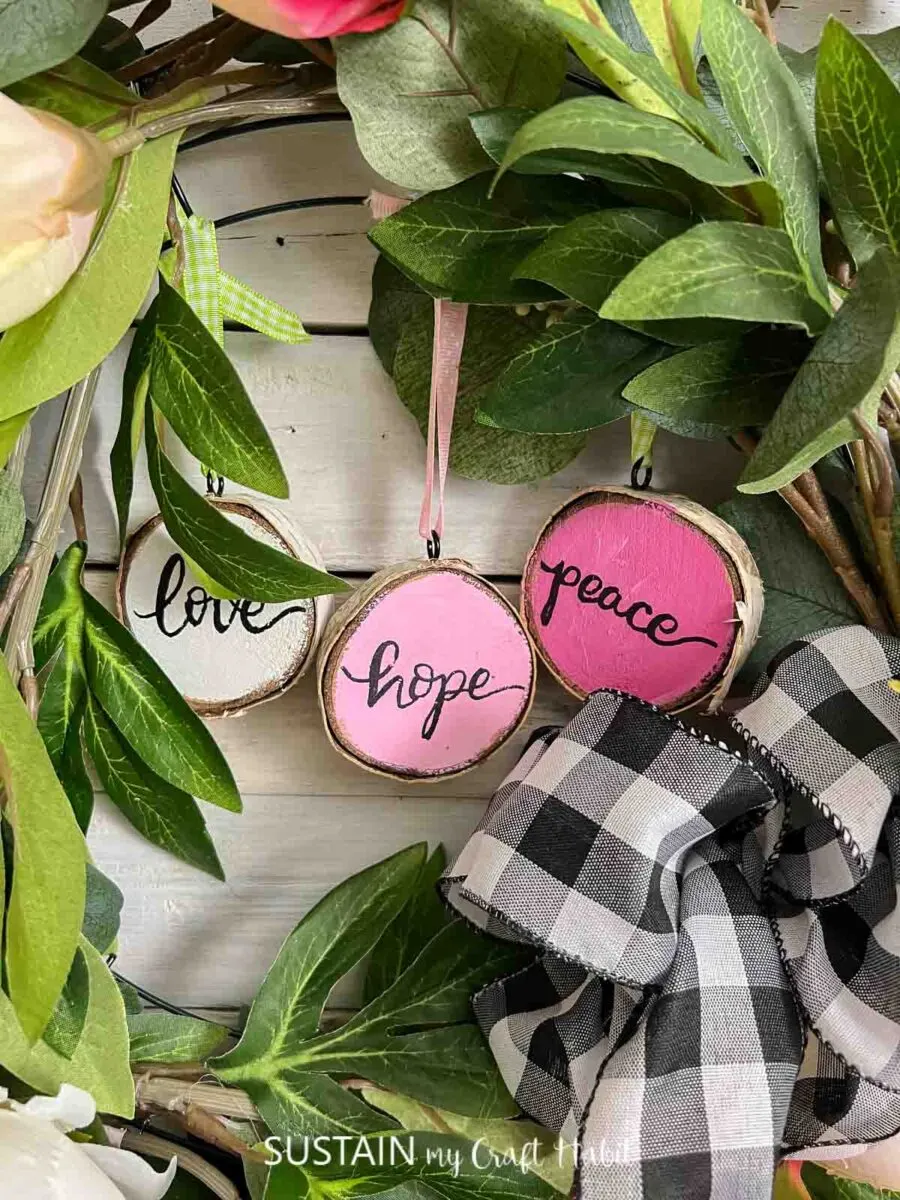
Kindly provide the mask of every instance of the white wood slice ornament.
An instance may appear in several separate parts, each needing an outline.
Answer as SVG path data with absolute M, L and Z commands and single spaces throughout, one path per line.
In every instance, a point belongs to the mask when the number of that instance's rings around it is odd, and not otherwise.
M 281 695 L 299 679 L 314 659 L 317 644 L 334 606 L 330 595 L 273 604 L 244 599 L 219 599 L 210 595 L 166 530 L 159 514 L 140 527 L 128 542 L 118 573 L 116 594 L 117 614 L 199 714 L 206 716 L 236 716 L 254 706 Z M 254 498 L 241 497 L 209 500 L 244 532 L 321 570 L 325 569 L 319 551 L 286 522 L 282 515 Z
M 751 553 L 736 531 L 707 509 L 683 497 L 605 485 L 579 492 L 556 511 L 542 530 L 525 566 L 522 590 L 522 617 L 541 657 L 561 684 L 581 699 L 598 688 L 619 689 L 673 711 L 701 704 L 712 711 L 724 699 L 731 681 L 756 638 L 763 607 L 762 583 Z
M 328 738 L 343 754 L 366 769 L 398 779 L 432 781 L 460 774 L 478 765 L 501 747 L 525 720 L 533 700 L 536 669 L 535 654 L 515 609 L 500 592 L 459 559 L 400 563 L 377 573 L 342 607 L 326 631 L 318 661 L 319 693 Z

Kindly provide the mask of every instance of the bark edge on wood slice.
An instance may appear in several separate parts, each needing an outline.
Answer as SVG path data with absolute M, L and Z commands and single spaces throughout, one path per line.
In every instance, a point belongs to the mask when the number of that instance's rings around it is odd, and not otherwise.
M 314 663 L 317 647 L 333 608 L 333 597 L 323 596 L 277 604 L 211 599 L 166 530 L 160 513 L 143 523 L 129 538 L 118 571 L 115 596 L 117 616 L 158 663 L 195 711 L 205 717 L 238 716 L 255 706 L 283 695 Z M 246 532 L 322 571 L 326 568 L 318 549 L 297 531 L 280 512 L 252 497 L 239 495 L 225 499 L 208 497 L 209 502 L 230 516 Z M 184 566 L 173 565 L 164 588 L 163 572 L 177 554 Z M 179 652 L 166 654 L 169 641 Z M 176 634 L 164 633 L 162 627 L 179 629 Z M 186 602 L 196 622 L 188 620 Z
M 431 561 L 416 560 L 393 565 L 372 576 L 336 613 L 324 635 L 317 666 L 320 705 L 328 739 L 341 754 L 365 770 L 397 780 L 431 782 L 459 775 L 483 763 L 509 740 L 527 718 L 534 698 L 537 665 L 533 647 L 514 605 L 462 559 Z
M 702 706 L 707 712 L 717 709 L 756 638 L 763 610 L 763 586 L 756 563 L 741 536 L 718 516 L 686 497 L 604 484 L 577 492 L 553 513 L 540 532 L 525 564 L 520 607 L 527 630 L 543 662 L 562 686 L 581 699 L 598 689 L 609 688 L 635 695 L 672 712 Z

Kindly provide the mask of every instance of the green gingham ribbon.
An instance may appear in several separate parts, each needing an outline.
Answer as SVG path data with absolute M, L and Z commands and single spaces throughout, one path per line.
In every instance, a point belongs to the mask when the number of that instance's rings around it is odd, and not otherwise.
M 178 215 L 183 234 L 184 268 L 180 291 L 191 307 L 220 345 L 224 344 L 224 321 L 228 319 L 238 322 L 275 340 L 290 344 L 298 344 L 311 340 L 297 315 L 220 268 L 215 222 L 194 213 L 189 218 L 179 209 Z M 160 260 L 160 271 L 171 284 L 178 255 L 174 248 L 166 252 Z

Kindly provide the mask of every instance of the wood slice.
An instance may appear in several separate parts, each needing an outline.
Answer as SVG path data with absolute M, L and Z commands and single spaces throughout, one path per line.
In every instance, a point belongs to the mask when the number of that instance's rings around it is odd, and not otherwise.
M 210 596 L 167 531 L 159 514 L 142 525 L 128 541 L 117 578 L 116 599 L 117 614 L 199 714 L 206 716 L 236 716 L 254 706 L 277 697 L 294 684 L 313 660 L 318 641 L 334 605 L 330 595 L 270 605 L 248 600 L 221 600 Z M 247 534 L 324 571 L 320 553 L 285 522 L 283 516 L 254 498 L 209 500 Z
M 559 508 L 542 530 L 525 566 L 521 602 L 524 621 L 543 661 L 563 686 L 581 699 L 600 687 L 618 689 L 674 711 L 701 704 L 711 711 L 720 705 L 757 635 L 763 604 L 762 582 L 751 553 L 736 531 L 707 509 L 683 497 L 605 485 L 581 491 Z
M 525 720 L 534 696 L 536 665 L 533 649 L 513 605 L 461 560 L 449 559 L 431 563 L 419 561 L 400 564 L 379 572 L 344 605 L 327 629 L 318 660 L 319 696 L 328 737 L 343 754 L 366 769 L 398 779 L 431 781 L 458 775 L 478 765 L 501 747 Z

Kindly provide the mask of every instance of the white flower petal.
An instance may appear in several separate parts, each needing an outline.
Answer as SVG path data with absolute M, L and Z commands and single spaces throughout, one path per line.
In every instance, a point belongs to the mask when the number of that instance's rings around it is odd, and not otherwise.
M 131 1152 L 110 1147 L 84 1144 L 80 1148 L 102 1170 L 121 1192 L 125 1200 L 162 1200 L 174 1179 L 177 1168 L 177 1158 L 173 1156 L 166 1171 L 162 1174 L 158 1173 L 142 1158 Z
M 64 1133 L 76 1129 L 81 1129 L 91 1124 L 96 1115 L 96 1105 L 90 1094 L 69 1084 L 63 1082 L 56 1097 L 35 1096 L 24 1104 L 14 1104 L 13 1108 L 30 1116 L 50 1122 Z
M 49 1123 L 20 1112 L 0 1108 L 0 1195 L 5 1200 L 83 1200 L 122 1200 L 122 1193 L 76 1144 Z
M 4 330 L 23 321 L 41 309 L 61 291 L 80 264 L 88 248 L 97 213 L 86 216 L 69 215 L 68 232 L 64 237 L 42 238 L 20 243 L 5 250 L 0 245 L 0 330 Z

